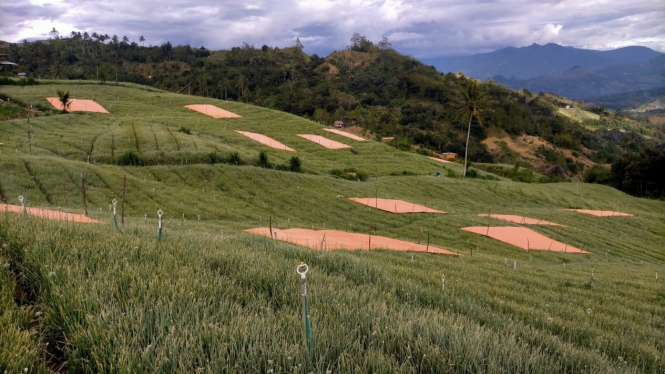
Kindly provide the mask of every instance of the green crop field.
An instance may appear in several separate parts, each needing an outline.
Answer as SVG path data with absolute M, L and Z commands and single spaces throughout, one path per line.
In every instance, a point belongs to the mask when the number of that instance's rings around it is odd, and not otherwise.
M 0 193 L 2 203 L 17 204 L 21 194 L 29 206 L 84 213 L 82 182 L 89 216 L 104 222 L 93 226 L 51 221 L 10 213 L 0 213 L 0 372 L 48 372 L 345 373 L 350 372 L 399 373 L 663 373 L 665 363 L 665 202 L 635 198 L 605 186 L 573 183 L 529 184 L 506 180 L 460 179 L 461 165 L 440 163 L 375 142 L 358 142 L 323 131 L 321 125 L 292 115 L 237 103 L 169 93 L 132 85 L 115 86 L 68 82 L 30 87 L 2 86 L 0 92 L 20 102 L 47 105 L 45 98 L 64 88 L 75 98 L 96 100 L 111 114 L 53 114 L 30 118 L 32 137 L 28 143 L 27 118 L 0 120 Z M 280 228 L 338 229 L 431 244 L 463 255 L 452 256 L 386 251 L 318 251 L 243 233 L 244 229 L 269 226 Z M 567 227 L 529 227 L 551 238 L 591 252 L 588 256 L 544 251 L 528 251 L 459 229 L 470 225 L 512 226 L 507 222 L 478 217 L 479 213 L 517 214 L 560 223 Z M 369 208 L 343 197 L 373 197 L 401 199 L 445 211 L 450 214 L 394 214 Z M 302 262 L 308 263 L 308 298 L 312 340 L 310 353 L 303 341 L 301 284 L 295 268 Z M 241 115 L 241 119 L 214 119 L 182 107 L 188 104 L 211 104 Z M 271 149 L 233 131 L 261 132 L 298 151 L 293 153 Z M 351 150 L 328 150 L 295 135 L 304 133 L 321 135 L 352 146 Z M 125 214 L 121 235 L 114 226 L 110 203 L 122 197 L 123 175 L 126 179 Z M 635 217 L 596 217 L 562 210 L 570 207 L 631 212 Z M 144 166 L 118 166 L 128 151 L 137 156 Z M 286 171 L 292 155 L 302 160 L 301 172 Z M 164 210 L 163 235 L 159 245 L 156 211 Z M 272 168 L 257 167 L 260 151 L 265 151 Z M 333 173 L 365 176 L 362 180 L 337 178 Z

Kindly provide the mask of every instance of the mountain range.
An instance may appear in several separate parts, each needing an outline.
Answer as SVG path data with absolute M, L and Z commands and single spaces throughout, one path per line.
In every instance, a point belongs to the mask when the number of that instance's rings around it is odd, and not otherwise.
M 479 79 L 487 79 L 500 75 L 509 79 L 517 79 L 524 80 L 544 75 L 555 76 L 563 73 L 577 66 L 587 70 L 599 70 L 613 66 L 643 63 L 663 55 L 663 54 L 645 47 L 634 46 L 605 51 L 589 50 L 563 46 L 552 43 L 544 45 L 534 44 L 527 47 L 509 47 L 492 52 L 467 56 L 434 58 L 420 60 L 425 64 L 435 66 L 440 72 L 457 72 L 461 69 L 465 75 Z
M 606 102 L 602 97 L 622 95 L 630 99 L 630 103 L 639 106 L 655 99 L 650 93 L 665 87 L 665 54 L 643 47 L 632 46 L 606 51 L 589 50 L 562 46 L 552 43 L 544 45 L 535 44 L 520 48 L 510 47 L 492 52 L 468 56 L 435 58 L 421 60 L 427 64 L 432 65 L 442 72 L 463 72 L 466 76 L 484 80 L 492 79 L 513 89 L 526 89 L 536 92 L 551 92 L 573 99 L 587 99 L 594 98 L 594 102 Z M 613 101 L 616 109 L 626 107 L 626 103 Z

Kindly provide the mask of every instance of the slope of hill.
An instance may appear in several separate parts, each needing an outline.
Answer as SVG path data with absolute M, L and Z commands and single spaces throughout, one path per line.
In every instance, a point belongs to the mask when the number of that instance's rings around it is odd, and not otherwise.
M 510 47 L 493 52 L 469 56 L 423 59 L 424 63 L 435 66 L 441 72 L 455 72 L 462 70 L 466 75 L 479 79 L 488 79 L 499 75 L 511 79 L 517 79 L 521 80 L 533 78 L 543 75 L 552 76 L 561 74 L 575 66 L 579 66 L 586 70 L 599 70 L 612 66 L 642 63 L 664 55 L 645 47 L 627 47 L 606 51 L 589 50 L 562 46 L 552 43 L 544 45 L 532 44 L 531 46 L 518 48 Z
M 0 212 L 0 344 L 0 369 L 10 372 L 107 372 L 123 370 L 134 372 L 371 372 L 539 372 L 661 372 L 665 361 L 665 311 L 661 284 L 653 279 L 664 265 L 665 202 L 635 198 L 605 186 L 573 183 L 537 184 L 455 178 L 462 166 L 441 163 L 373 141 L 358 142 L 322 131 L 321 125 L 294 115 L 240 103 L 171 93 L 136 85 L 116 86 L 59 81 L 49 85 L 0 87 L 1 94 L 41 104 L 59 89 L 69 90 L 74 98 L 94 99 L 111 113 L 44 114 L 30 119 L 32 137 L 28 141 L 26 117 L 0 121 L 0 200 L 16 204 L 21 194 L 28 205 L 84 213 L 105 223 L 89 226 L 52 222 Z M 430 244 L 464 256 L 382 251 L 337 251 L 333 242 L 314 250 L 243 233 L 244 228 L 269 227 L 331 229 L 367 234 L 369 242 L 377 235 Z M 588 255 L 522 249 L 460 229 L 469 226 L 517 226 L 476 216 L 480 213 L 510 213 L 566 224 L 532 228 L 542 234 L 592 253 Z M 359 205 L 344 197 L 377 197 L 402 199 L 449 212 L 445 214 L 394 214 Z M 275 150 L 237 134 L 234 129 L 264 133 L 296 149 L 304 170 L 295 173 L 280 168 L 294 153 Z M 312 352 L 302 338 L 300 279 L 294 269 L 302 262 L 308 263 L 307 286 Z M 211 104 L 243 116 L 235 119 L 215 119 L 182 107 L 187 104 Z M 331 151 L 297 136 L 300 132 L 323 135 L 353 147 Z M 626 211 L 635 217 L 596 217 L 562 210 L 572 208 Z M 373 176 L 365 181 L 337 179 L 330 170 L 351 168 Z M 117 221 L 124 234 L 114 228 L 110 205 L 112 199 L 124 200 L 124 225 Z M 117 165 L 128 151 L 134 153 L 144 166 Z M 158 244 L 156 210 L 164 210 L 162 242 Z M 265 151 L 273 168 L 258 166 L 259 151 Z M 238 165 L 228 156 L 237 152 Z
M 361 127 L 378 137 L 397 137 L 396 143 L 408 148 L 411 144 L 438 152 L 464 153 L 466 124 L 460 118 L 455 102 L 459 97 L 461 88 L 468 79 L 451 74 L 442 75 L 434 69 L 389 49 L 380 49 L 367 40 L 324 58 L 304 54 L 299 47 L 285 48 L 242 46 L 226 51 L 209 51 L 203 48 L 165 44 L 157 47 L 145 47 L 94 34 L 90 36 L 75 34 L 70 38 L 52 40 L 47 43 L 36 42 L 10 46 L 9 51 L 32 77 L 66 77 L 70 79 L 98 79 L 102 81 L 130 81 L 172 91 L 235 100 L 289 112 L 322 123 L 331 124 L 338 120 Z M 584 126 L 557 114 L 562 99 L 550 99 L 550 95 L 533 95 L 527 92 L 516 92 L 494 83 L 486 83 L 494 99 L 481 127 L 474 123 L 469 149 L 470 160 L 474 162 L 499 162 L 483 143 L 489 131 L 500 130 L 514 137 L 525 135 L 538 136 L 555 147 L 583 153 L 596 162 L 611 162 L 624 151 L 599 133 L 590 131 Z M 554 163 L 546 162 L 554 180 L 573 177 L 582 170 L 575 166 L 576 160 L 564 163 L 565 157 L 556 157 Z

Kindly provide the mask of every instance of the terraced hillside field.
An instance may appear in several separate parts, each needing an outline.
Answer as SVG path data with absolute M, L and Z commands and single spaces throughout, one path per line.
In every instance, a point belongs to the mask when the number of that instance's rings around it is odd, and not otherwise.
M 0 213 L 0 334 L 0 370 L 40 372 L 421 372 L 656 373 L 665 371 L 665 202 L 634 198 L 608 187 L 575 183 L 525 184 L 505 180 L 459 179 L 460 165 L 444 164 L 372 141 L 359 142 L 326 131 L 312 121 L 254 106 L 164 92 L 133 85 L 112 86 L 75 82 L 29 87 L 0 87 L 0 92 L 23 102 L 43 103 L 59 89 L 69 90 L 73 98 L 93 99 L 110 112 L 58 114 L 30 118 L 32 135 L 29 144 L 26 117 L 0 122 L 0 201 L 16 205 L 21 194 L 29 206 L 84 213 L 82 187 L 85 183 L 88 215 L 105 223 L 84 225 L 43 220 L 22 214 Z M 462 256 L 372 250 L 340 251 L 330 245 L 319 251 L 242 232 L 247 228 L 266 227 L 330 229 L 398 239 L 443 248 Z M 587 255 L 523 249 L 460 229 L 471 226 L 520 226 L 477 214 L 512 214 L 558 223 L 565 226 L 529 226 L 535 232 L 591 253 Z M 395 214 L 352 202 L 350 197 L 399 199 L 448 213 Z M 308 296 L 312 351 L 303 343 L 300 280 L 294 269 L 302 262 L 309 264 Z M 216 119 L 183 107 L 192 104 L 210 104 L 237 114 L 242 118 Z M 292 152 L 273 149 L 240 134 L 236 130 L 263 134 L 296 150 Z M 297 135 L 316 134 L 349 145 L 350 149 L 329 150 Z M 596 217 L 566 210 L 574 208 L 618 210 L 635 216 Z M 109 205 L 123 196 L 123 175 L 126 179 L 123 226 L 118 205 L 118 232 Z M 162 239 L 159 244 L 156 211 L 164 211 Z M 294 155 L 301 161 L 300 171 L 290 171 Z

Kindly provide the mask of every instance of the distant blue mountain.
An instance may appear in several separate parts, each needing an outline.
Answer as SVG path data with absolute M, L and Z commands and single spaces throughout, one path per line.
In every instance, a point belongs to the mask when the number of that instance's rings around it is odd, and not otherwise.
M 597 70 L 587 69 L 576 66 L 558 75 L 543 75 L 529 79 L 508 79 L 502 76 L 495 76 L 494 80 L 513 89 L 526 89 L 533 92 L 540 92 L 544 91 L 551 92 L 573 99 L 580 99 L 599 98 L 633 92 L 659 92 L 654 90 L 665 88 L 665 54 L 645 62 L 620 65 L 614 65 Z
M 632 46 L 606 51 L 589 50 L 570 47 L 566 47 L 551 43 L 544 45 L 532 44 L 531 46 L 518 48 L 510 47 L 487 53 L 457 57 L 444 57 L 425 59 L 420 60 L 425 64 L 432 65 L 442 72 L 454 72 L 463 71 L 466 76 L 481 79 L 487 79 L 499 75 L 509 79 L 529 79 L 543 75 L 550 76 L 559 75 L 575 67 L 581 68 L 585 70 L 598 70 L 614 66 L 642 63 L 663 55 L 663 54 L 645 47 Z

